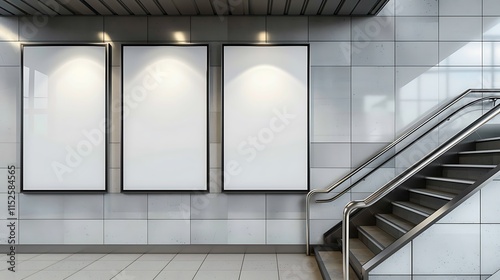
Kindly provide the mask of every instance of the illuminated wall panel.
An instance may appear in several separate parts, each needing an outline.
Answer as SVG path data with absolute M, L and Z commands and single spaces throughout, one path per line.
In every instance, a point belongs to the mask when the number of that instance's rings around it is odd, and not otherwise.
M 208 186 L 208 45 L 124 45 L 122 51 L 122 154 L 122 191 L 206 191 Z
M 307 45 L 224 45 L 223 51 L 223 191 L 305 191 L 309 189 L 309 132 L 308 125 L 309 103 L 309 58 Z
M 22 59 L 23 106 L 22 123 L 22 190 L 26 192 L 33 191 L 106 191 L 106 147 L 107 131 L 106 127 L 107 67 L 107 45 L 24 45 Z

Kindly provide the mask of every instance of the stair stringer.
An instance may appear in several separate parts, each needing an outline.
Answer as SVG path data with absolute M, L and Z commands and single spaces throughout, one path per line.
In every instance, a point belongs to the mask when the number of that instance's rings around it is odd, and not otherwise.
M 362 275 L 364 280 L 369 279 L 370 273 L 386 260 L 397 253 L 408 244 L 419 236 L 432 226 L 438 223 L 438 221 L 449 215 L 452 211 L 465 202 L 482 189 L 496 179 L 500 179 L 500 164 L 480 178 L 473 184 L 464 191 L 416 226 L 394 242 L 362 266 Z

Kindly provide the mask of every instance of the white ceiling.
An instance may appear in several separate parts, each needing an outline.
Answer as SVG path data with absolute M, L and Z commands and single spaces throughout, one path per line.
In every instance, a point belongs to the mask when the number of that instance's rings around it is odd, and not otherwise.
M 40 14 L 53 16 L 58 15 L 375 15 L 390 0 L 0 0 L 0 15 L 33 15 Z

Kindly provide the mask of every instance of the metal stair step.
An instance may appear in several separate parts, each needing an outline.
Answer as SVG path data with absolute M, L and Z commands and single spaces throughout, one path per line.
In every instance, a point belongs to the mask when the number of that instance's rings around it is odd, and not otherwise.
M 500 161 L 500 150 L 496 149 L 494 150 L 484 150 L 470 151 L 460 152 L 458 153 L 459 157 L 459 163 L 470 164 L 493 165 L 497 165 Z
M 484 175 L 489 171 L 495 167 L 495 165 L 489 165 L 467 164 L 441 164 L 442 170 L 442 176 L 450 178 L 470 180 L 476 180 L 480 178 Z
M 456 195 L 451 193 L 430 189 L 419 188 L 415 188 L 413 189 L 409 189 L 409 192 L 414 193 L 416 193 L 431 197 L 433 197 L 445 200 L 452 200 L 455 196 Z
M 392 214 L 378 214 L 375 216 L 376 220 L 376 225 L 385 231 L 390 234 L 395 238 L 398 238 L 402 236 L 407 232 L 412 229 L 415 225 L 412 223 L 399 217 Z
M 494 137 L 496 138 L 491 138 L 481 139 L 476 141 L 476 150 L 491 150 L 500 149 L 500 137 Z
M 457 179 L 439 177 L 425 177 L 426 181 L 426 188 L 450 193 L 458 194 L 475 182 L 471 180 Z
M 350 240 L 349 238 L 350 246 L 350 252 L 351 256 L 353 256 L 360 265 L 364 264 L 375 256 L 375 255 L 360 239 L 356 238 L 351 238 Z
M 358 233 L 359 231 L 358 238 L 371 250 L 376 254 L 380 252 L 395 241 L 395 238 L 378 227 L 376 226 L 358 226 Z
M 393 209 L 393 214 L 397 216 L 414 224 L 418 224 L 433 213 L 436 210 L 407 201 L 392 201 Z

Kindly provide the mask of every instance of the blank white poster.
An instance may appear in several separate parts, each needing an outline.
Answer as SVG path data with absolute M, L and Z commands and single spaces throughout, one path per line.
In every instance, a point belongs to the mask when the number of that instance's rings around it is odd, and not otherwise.
M 75 45 L 69 46 L 23 45 L 23 73 L 22 77 L 23 89 L 22 154 L 22 191 L 106 191 L 106 138 L 107 50 L 106 45 Z
M 309 92 L 308 88 L 309 62 L 307 45 L 284 46 L 280 45 L 266 46 L 224 45 L 223 51 L 223 191 L 304 191 L 309 189 L 309 148 L 308 109 Z
M 142 46 L 138 45 L 124 45 L 122 51 L 122 66 L 123 90 L 122 95 L 123 131 L 123 144 L 122 191 L 178 191 L 207 190 L 208 186 L 208 108 L 208 83 L 207 79 L 208 67 L 208 45 L 173 46 L 167 45 Z

